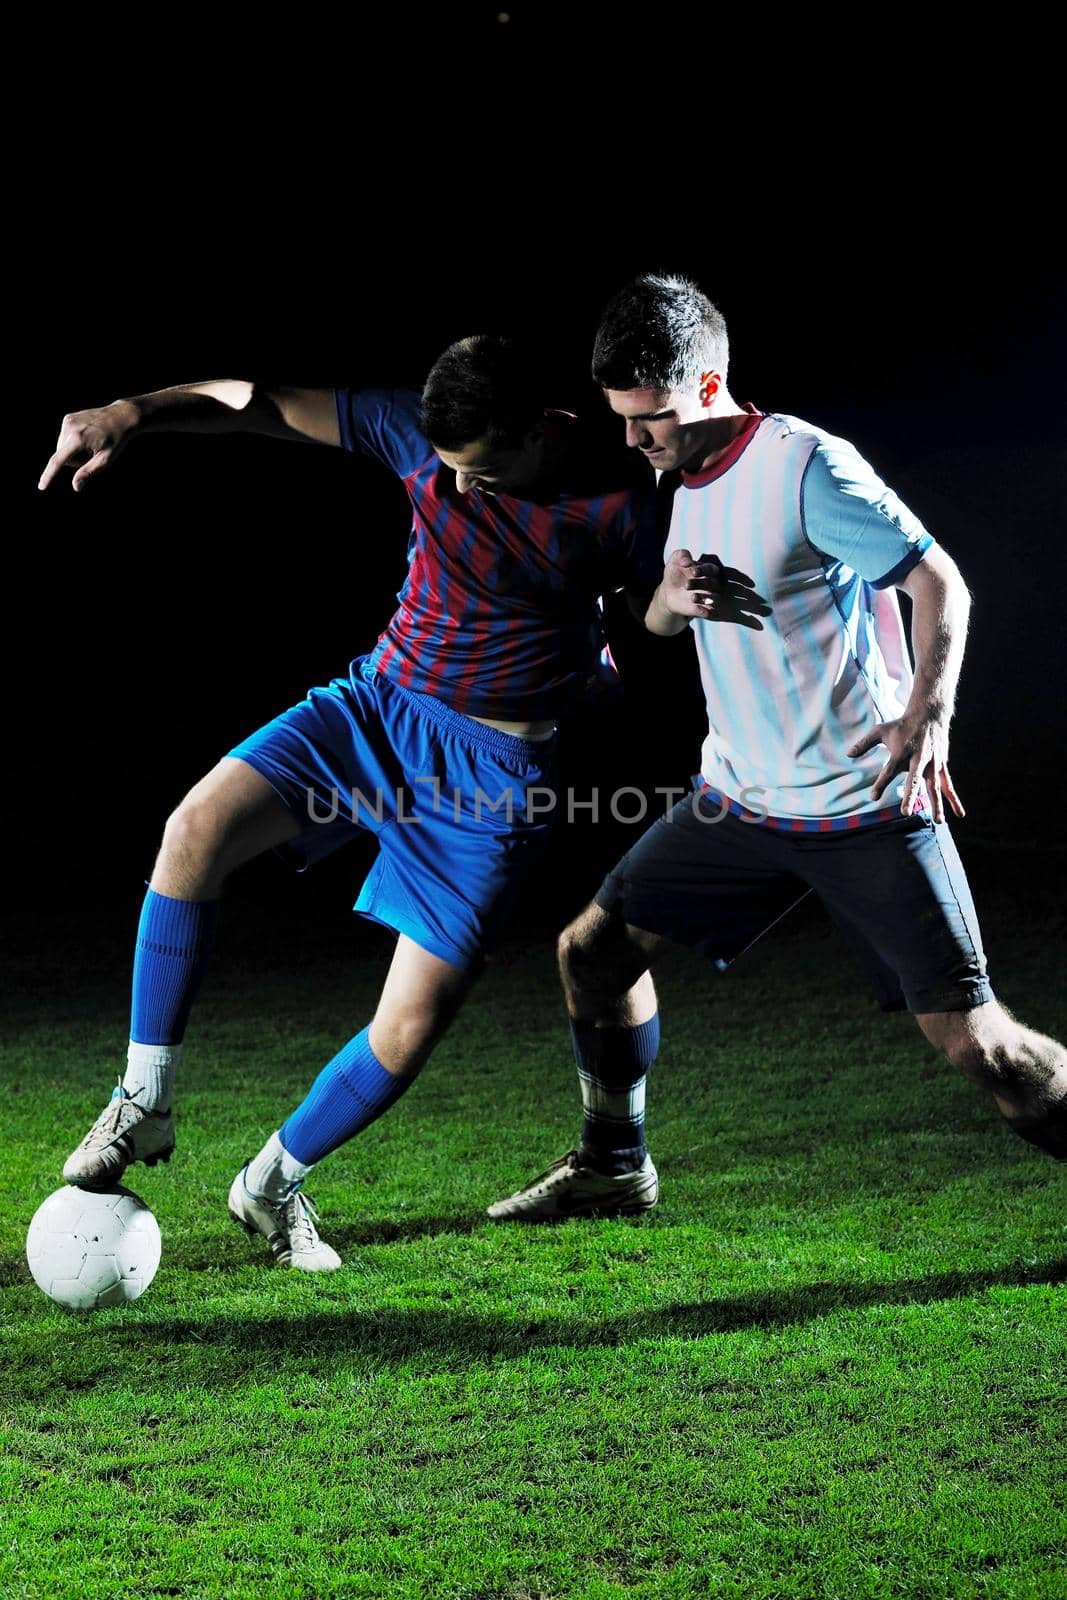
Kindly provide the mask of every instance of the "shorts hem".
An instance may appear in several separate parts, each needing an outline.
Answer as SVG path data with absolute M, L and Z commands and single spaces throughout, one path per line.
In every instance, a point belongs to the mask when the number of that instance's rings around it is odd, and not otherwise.
M 259 753 L 250 750 L 245 746 L 240 744 L 225 752 L 225 758 L 240 760 L 265 780 L 294 817 L 299 816 L 290 794 L 286 790 L 285 781 L 274 767 L 263 759 Z
M 993 1001 L 995 997 L 991 983 L 985 979 L 965 986 L 931 995 L 905 995 L 905 1007 L 912 1015 L 969 1011 Z
M 400 916 L 387 916 L 362 908 L 358 904 L 353 907 L 354 914 L 388 929 L 398 934 L 402 934 L 428 953 L 458 968 L 468 968 L 481 960 L 485 950 L 480 946 L 472 952 L 464 952 L 437 939 L 420 924 Z
M 257 753 L 249 752 L 239 745 L 225 753 L 227 758 L 240 760 L 264 779 L 299 824 L 300 814 L 277 771 Z M 320 859 L 304 847 L 305 833 L 301 832 L 273 847 L 270 852 L 295 873 L 303 874 Z M 340 840 L 332 849 L 348 840 Z
M 669 926 L 658 925 L 659 919 L 654 914 L 646 915 L 645 908 L 629 908 L 625 906 L 625 890 L 613 891 L 610 879 L 593 897 L 594 903 L 609 915 L 618 915 L 626 926 L 685 948 L 710 961 L 722 972 L 726 971 L 739 956 L 749 948 L 749 944 L 727 955 L 725 945 L 720 945 L 698 929 L 680 928 L 675 922 Z M 758 932 L 749 943 L 755 943 L 762 935 Z M 776 917 L 765 932 L 780 919 Z

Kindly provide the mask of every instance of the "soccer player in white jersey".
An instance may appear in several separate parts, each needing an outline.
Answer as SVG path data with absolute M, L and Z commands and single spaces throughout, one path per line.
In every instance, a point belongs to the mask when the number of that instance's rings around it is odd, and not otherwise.
M 561 966 L 584 1108 L 582 1140 L 524 1189 L 489 1208 L 494 1218 L 532 1220 L 583 1213 L 643 1211 L 658 1199 L 658 1178 L 644 1141 L 645 1076 L 657 1052 L 660 1028 L 650 965 L 674 940 L 726 966 L 805 893 L 815 890 L 869 967 L 884 1009 L 910 1009 L 925 1037 L 993 1098 L 1015 1132 L 1061 1160 L 1067 1158 L 1067 1054 L 1060 1044 L 1021 1025 L 992 995 L 970 892 L 945 819 L 946 806 L 963 816 L 948 768 L 949 727 L 964 644 L 970 596 L 954 562 L 849 443 L 805 422 L 736 404 L 727 387 L 728 343 L 723 316 L 693 283 L 679 277 L 644 275 L 619 293 L 606 308 L 594 347 L 593 374 L 634 447 L 661 473 L 660 490 L 674 495 L 663 577 L 644 619 L 648 630 L 666 637 L 693 628 L 709 719 L 699 784 L 624 857 L 560 941 Z M 912 670 L 895 590 L 910 595 Z

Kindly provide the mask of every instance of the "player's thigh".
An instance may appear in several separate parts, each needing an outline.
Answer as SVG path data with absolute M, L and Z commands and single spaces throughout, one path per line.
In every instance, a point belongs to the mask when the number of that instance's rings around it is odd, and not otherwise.
M 301 871 L 351 840 L 362 828 L 377 833 L 395 817 L 397 789 L 404 784 L 404 769 L 394 746 L 378 679 L 353 665 L 350 675 L 310 689 L 307 696 L 253 732 L 226 753 L 228 759 L 240 761 L 257 773 L 292 814 L 297 826 L 285 836 L 287 861 Z
M 978 922 L 965 874 L 947 826 L 914 816 L 801 846 L 802 870 L 836 920 L 858 941 L 864 941 L 883 972 L 895 975 L 900 997 L 889 1006 L 903 1002 L 915 1015 L 983 1009 L 992 998 Z
M 541 856 L 551 824 L 547 816 L 535 814 L 530 798 L 553 776 L 551 749 L 484 726 L 438 703 L 415 704 L 403 691 L 390 691 L 388 698 L 397 705 L 396 741 L 404 756 L 405 804 L 379 833 L 379 855 L 362 887 L 355 909 L 405 934 L 416 946 L 459 968 L 476 965 L 495 943 L 527 875 Z
M 597 907 L 615 919 L 616 927 L 604 929 L 602 937 L 615 940 L 616 949 L 644 947 L 650 956 L 659 953 L 662 941 L 680 945 L 707 956 L 723 969 L 808 892 L 793 874 L 788 854 L 771 830 L 741 820 L 698 793 L 679 802 L 667 816 L 654 823 L 606 877 L 594 900 Z
M 221 759 L 187 794 L 167 824 L 165 843 L 176 849 L 184 846 L 208 855 L 227 871 L 292 838 L 301 831 L 299 821 L 266 780 L 246 762 L 228 756 Z
M 452 1021 L 481 970 L 480 962 L 458 966 L 427 951 L 406 935 L 400 934 L 370 1030 L 371 1048 L 387 1070 L 402 1073 L 416 1069 Z

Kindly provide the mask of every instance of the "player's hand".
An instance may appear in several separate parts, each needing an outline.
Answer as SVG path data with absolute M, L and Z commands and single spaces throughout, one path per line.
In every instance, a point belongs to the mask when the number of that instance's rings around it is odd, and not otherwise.
M 96 475 L 111 465 L 128 442 L 139 422 L 139 409 L 129 401 L 119 400 L 105 407 L 78 412 L 64 417 L 56 449 L 46 465 L 38 484 L 39 489 L 45 490 L 63 470 L 73 471 L 72 486 L 76 492 L 83 490 Z
M 736 569 L 724 566 L 717 556 L 711 555 L 694 558 L 688 550 L 683 549 L 672 553 L 666 565 L 660 591 L 664 607 L 674 615 L 708 621 L 732 622 L 757 629 L 761 627 L 759 617 L 769 615 L 771 607 L 754 591 L 752 578 Z
M 934 821 L 941 824 L 945 818 L 945 797 L 958 817 L 963 817 L 965 812 L 953 785 L 948 766 L 948 726 L 944 718 L 926 713 L 880 724 L 851 746 L 847 753 L 851 757 L 862 756 L 879 744 L 884 745 L 890 754 L 871 790 L 871 798 L 877 800 L 895 776 L 907 772 L 900 808 L 903 815 L 911 816 L 921 783 L 925 783 L 933 811 Z

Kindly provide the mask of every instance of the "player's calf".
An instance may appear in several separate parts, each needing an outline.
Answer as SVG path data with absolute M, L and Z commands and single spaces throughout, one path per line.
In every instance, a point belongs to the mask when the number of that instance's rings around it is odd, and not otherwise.
M 991 1092 L 1001 1113 L 1016 1134 L 1060 1160 L 1067 1160 L 1067 1051 L 1055 1040 L 1023 1026 L 997 1001 L 967 1012 L 929 1015 L 917 1019 L 927 1036 L 943 1050 L 948 1059 L 972 1081 Z

